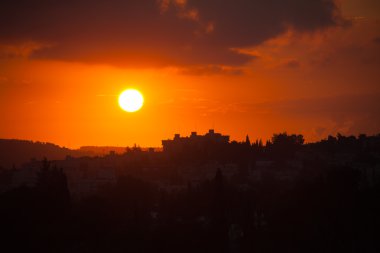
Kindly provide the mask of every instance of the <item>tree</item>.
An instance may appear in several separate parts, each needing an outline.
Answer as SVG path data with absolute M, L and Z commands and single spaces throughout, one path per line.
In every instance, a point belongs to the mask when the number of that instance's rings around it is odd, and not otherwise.
M 271 142 L 267 144 L 268 146 L 269 151 L 271 152 L 275 159 L 284 160 L 288 159 L 293 157 L 296 151 L 297 151 L 301 148 L 304 143 L 304 139 L 303 135 L 299 135 L 295 134 L 289 135 L 285 132 L 277 134 L 276 135 L 275 133 L 271 139 Z

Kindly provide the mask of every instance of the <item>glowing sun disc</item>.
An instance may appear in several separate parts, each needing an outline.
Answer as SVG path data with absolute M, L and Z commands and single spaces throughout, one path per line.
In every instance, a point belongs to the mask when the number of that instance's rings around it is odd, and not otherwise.
M 124 110 L 128 112 L 133 112 L 137 111 L 143 106 L 144 100 L 143 96 L 142 95 L 138 90 L 132 89 L 127 89 L 121 93 L 118 100 L 119 104 L 120 107 Z

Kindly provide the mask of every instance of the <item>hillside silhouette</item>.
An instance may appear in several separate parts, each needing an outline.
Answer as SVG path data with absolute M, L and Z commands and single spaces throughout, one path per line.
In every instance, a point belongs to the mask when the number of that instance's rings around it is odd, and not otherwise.
M 25 163 L 29 162 L 31 160 L 41 160 L 46 157 L 50 160 L 63 160 L 68 156 L 72 157 L 95 156 L 103 156 L 113 152 L 117 154 L 124 154 L 129 147 L 101 146 L 83 146 L 78 149 L 71 149 L 47 142 L 32 141 L 12 139 L 0 139 L 0 168 L 18 167 Z M 157 151 L 163 150 L 160 148 L 152 148 Z M 145 151 L 151 148 L 141 148 Z
M 81 156 L 86 155 L 86 153 L 75 150 L 73 150 L 50 143 L 42 142 L 36 142 L 24 140 L 6 139 L 0 139 L 0 167 L 7 168 L 14 166 L 16 167 L 20 166 L 24 163 L 28 162 L 32 159 L 41 160 L 45 157 L 51 160 L 61 160 L 68 156 L 78 157 Z

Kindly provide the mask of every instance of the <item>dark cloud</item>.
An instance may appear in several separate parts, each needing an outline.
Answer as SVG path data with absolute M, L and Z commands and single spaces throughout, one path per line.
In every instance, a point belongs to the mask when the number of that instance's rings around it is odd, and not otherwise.
M 333 0 L 222 0 L 114 0 L 110 1 L 96 0 L 69 0 L 65 1 L 41 0 L 37 1 L 23 0 L 2 0 L 0 4 L 0 42 L 4 44 L 32 41 L 50 46 L 34 51 L 31 57 L 67 60 L 137 66 L 188 65 L 206 64 L 211 65 L 242 65 L 252 58 L 231 49 L 257 45 L 282 33 L 290 27 L 299 32 L 309 32 L 336 25 L 340 22 L 337 6 Z

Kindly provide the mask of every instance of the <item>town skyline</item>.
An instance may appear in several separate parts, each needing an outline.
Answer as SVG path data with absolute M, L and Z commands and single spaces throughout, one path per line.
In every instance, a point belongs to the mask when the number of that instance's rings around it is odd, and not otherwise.
M 26 158 L 21 164 L 0 165 L 0 217 L 0 225 L 5 230 L 3 248 L 19 251 L 60 252 L 84 251 L 101 252 L 124 252 L 128 251 L 151 252 L 278 252 L 284 250 L 295 252 L 309 252 L 316 248 L 318 252 L 339 252 L 353 249 L 362 252 L 379 248 L 376 232 L 379 225 L 378 213 L 380 188 L 380 136 L 331 136 L 317 143 L 305 143 L 302 135 L 281 133 L 275 134 L 270 142 L 251 141 L 248 136 L 241 142 L 230 141 L 229 136 L 210 130 L 205 135 L 198 135 L 194 132 L 184 138 L 177 134 L 172 139 L 163 141 L 163 150 L 159 152 L 152 149 L 144 150 L 138 147 L 126 149 L 124 153 L 109 152 L 103 155 L 69 154 L 59 157 L 53 157 L 48 154 L 57 150 L 53 144 L 23 142 L 29 148 L 23 149 L 17 144 L 0 140 L 0 163 L 13 155 L 17 161 Z M 40 158 L 35 156 L 37 150 L 42 150 Z
M 56 143 L 48 141 L 34 140 L 29 139 L 5 138 L 0 138 L 0 140 L 7 141 L 24 141 L 33 143 L 50 144 L 56 145 L 56 146 L 73 150 L 81 150 L 96 148 L 94 149 L 101 148 L 107 149 L 107 151 L 112 151 L 112 148 L 117 148 L 116 152 L 119 153 L 126 148 L 131 148 L 136 147 L 144 149 L 155 148 L 153 149 L 161 150 L 163 147 L 163 142 L 167 140 L 171 140 L 177 137 L 184 138 L 190 138 L 192 135 L 203 136 L 208 134 L 212 131 L 216 133 L 228 136 L 230 142 L 244 142 L 248 136 L 251 141 L 262 141 L 264 144 L 271 141 L 274 135 L 283 133 L 290 134 L 299 134 L 305 136 L 301 133 L 295 133 L 286 131 L 282 131 L 273 133 L 266 139 L 260 137 L 256 138 L 244 133 L 238 135 L 243 137 L 239 139 L 234 139 L 228 134 L 223 132 L 219 132 L 212 128 L 210 128 L 204 132 L 191 131 L 187 133 L 174 133 L 169 137 L 161 138 L 158 145 L 154 146 L 148 145 L 144 146 L 137 142 L 125 145 L 126 144 L 114 145 L 93 145 L 81 144 L 76 147 L 72 147 L 59 144 L 61 143 Z M 362 135 L 367 136 L 375 136 L 380 135 L 380 133 L 369 134 L 363 133 L 347 135 L 338 132 L 334 134 L 329 134 L 325 136 L 315 140 L 309 141 L 305 138 L 305 143 L 314 143 L 322 141 L 328 139 L 329 137 L 346 136 L 350 136 L 358 138 Z

